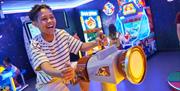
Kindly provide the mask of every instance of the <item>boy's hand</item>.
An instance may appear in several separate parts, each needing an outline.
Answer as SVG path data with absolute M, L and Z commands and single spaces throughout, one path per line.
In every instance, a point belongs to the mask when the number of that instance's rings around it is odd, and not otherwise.
M 103 46 L 107 45 L 107 41 L 108 43 L 107 38 L 108 37 L 104 36 L 106 35 L 101 32 L 98 32 L 98 37 L 97 35 L 96 41 L 97 45 Z
M 65 81 L 69 81 L 73 79 L 75 76 L 75 70 L 69 65 L 67 66 L 66 67 L 64 71 L 63 70 L 61 76 Z

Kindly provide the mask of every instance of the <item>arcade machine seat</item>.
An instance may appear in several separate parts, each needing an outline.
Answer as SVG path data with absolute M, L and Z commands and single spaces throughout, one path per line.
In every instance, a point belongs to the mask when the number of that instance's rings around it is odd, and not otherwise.
M 177 72 L 173 72 L 169 74 L 168 79 L 168 83 L 173 89 L 173 91 L 179 91 L 180 89 L 180 71 L 175 71 Z

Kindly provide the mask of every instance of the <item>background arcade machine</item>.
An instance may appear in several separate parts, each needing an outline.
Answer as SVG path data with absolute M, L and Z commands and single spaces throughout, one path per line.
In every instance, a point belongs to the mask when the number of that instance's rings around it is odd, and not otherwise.
M 148 37 L 150 33 L 149 21 L 145 11 L 143 7 L 140 5 L 138 6 L 134 1 L 132 2 L 128 2 L 121 5 L 123 6 L 120 6 L 120 10 L 118 14 L 117 15 L 116 23 L 115 24 L 117 28 L 118 32 L 120 32 L 120 36 L 124 36 L 119 38 L 122 38 L 120 39 L 123 47 L 124 48 L 126 49 L 136 45 L 139 45 L 141 40 L 142 40 Z
M 20 84 L 23 86 L 16 88 L 13 77 L 14 71 L 5 69 L 3 66 L 0 66 L 0 91 L 21 91 L 25 89 L 28 85 L 27 83 L 26 85 L 23 74 L 25 73 L 25 70 L 22 70 L 20 74 L 23 84 Z
M 21 21 L 23 25 L 23 32 L 24 42 L 27 53 L 29 60 L 31 60 L 30 56 L 32 56 L 28 53 L 31 53 L 29 51 L 30 47 L 29 49 L 30 45 L 29 47 L 32 38 L 36 37 L 35 36 L 40 34 L 40 30 L 36 27 L 33 25 L 28 16 L 23 16 L 25 17 L 21 17 Z
M 6 90 L 4 91 L 9 90 L 16 91 L 16 89 L 14 81 L 12 75 L 13 77 L 13 72 L 11 71 L 6 71 L 4 67 L 2 66 L 0 66 L 0 91 L 2 91 Z
M 102 28 L 101 19 L 98 13 L 98 10 L 81 10 L 80 13 L 80 20 L 83 32 L 85 42 L 90 42 L 96 40 L 96 38 L 98 35 L 97 31 L 98 32 L 103 32 L 101 28 Z M 86 52 L 86 55 L 88 55 L 96 52 L 102 49 L 101 46 L 97 46 L 99 47 L 96 47 Z

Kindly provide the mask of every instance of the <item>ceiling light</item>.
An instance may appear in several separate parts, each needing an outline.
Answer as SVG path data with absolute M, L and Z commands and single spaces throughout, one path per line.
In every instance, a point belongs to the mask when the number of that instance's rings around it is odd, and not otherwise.
M 58 9 L 59 9 L 74 8 L 87 3 L 92 1 L 94 0 L 79 0 L 73 1 L 73 2 L 68 4 L 60 3 L 50 3 L 44 2 L 44 0 L 41 0 L 41 3 L 43 1 L 45 5 L 46 4 L 50 6 L 51 7 L 52 7 L 53 10 Z M 13 7 L 14 8 L 5 7 L 3 8 L 2 6 L 3 14 L 5 14 L 18 13 L 29 12 L 31 10 L 32 6 L 27 7 L 27 6 L 22 7 L 24 6 L 20 7 L 15 7 L 17 8 Z

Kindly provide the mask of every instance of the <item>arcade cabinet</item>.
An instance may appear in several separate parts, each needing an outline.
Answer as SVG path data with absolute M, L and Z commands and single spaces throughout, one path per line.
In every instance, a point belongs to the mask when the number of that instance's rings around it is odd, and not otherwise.
M 13 77 L 11 76 L 13 76 L 13 72 L 9 71 L 5 71 L 5 68 L 1 67 L 0 68 L 1 69 L 3 69 L 1 71 L 3 72 L 0 72 L 0 90 L 4 90 L 5 89 L 9 90 L 16 91 L 16 87 L 14 83 Z
M 23 82 L 22 87 L 20 88 L 16 88 L 13 78 L 13 74 L 15 73 L 11 70 L 7 70 L 2 66 L 0 66 L 0 91 L 10 91 L 8 90 L 13 91 L 21 91 L 27 87 L 29 85 L 25 83 L 24 76 L 23 75 L 25 71 L 21 72 L 20 75 Z
M 118 32 L 120 32 L 120 36 L 124 36 L 119 38 L 122 38 L 120 39 L 123 47 L 124 48 L 126 49 L 139 44 L 140 42 L 140 40 L 142 40 L 148 37 L 150 33 L 149 21 L 145 11 L 143 7 L 139 6 L 134 2 L 128 2 L 121 5 L 123 6 L 120 6 L 120 10 L 118 14 L 117 15 L 116 23 L 115 24 L 117 28 Z
M 103 32 L 102 29 L 101 19 L 99 15 L 98 10 L 80 10 L 80 20 L 83 32 L 83 35 L 85 42 L 90 42 L 96 40 L 96 38 L 98 35 L 97 31 L 98 32 Z M 102 49 L 101 46 L 98 46 L 94 48 L 88 51 L 87 51 L 86 55 L 88 55 L 96 52 Z

